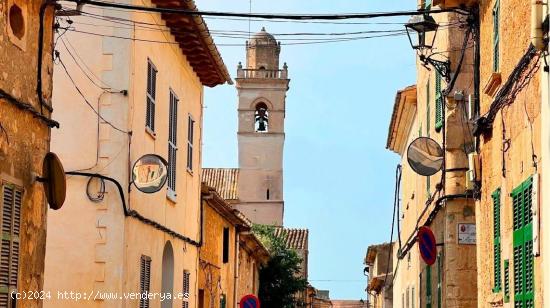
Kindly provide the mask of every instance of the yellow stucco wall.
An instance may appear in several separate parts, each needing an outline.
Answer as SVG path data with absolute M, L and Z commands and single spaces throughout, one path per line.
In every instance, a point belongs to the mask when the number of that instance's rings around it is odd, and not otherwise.
M 97 76 L 110 86 L 115 93 L 106 93 L 94 86 L 72 61 L 65 48 L 60 48 L 61 56 L 69 71 L 92 105 L 107 119 L 123 131 L 132 131 L 131 136 L 101 122 L 74 90 L 73 86 L 60 69 L 55 70 L 56 86 L 54 90 L 54 105 L 65 112 L 59 119 L 66 128 L 53 136 L 52 147 L 60 156 L 67 170 L 89 168 L 88 172 L 96 172 L 115 177 L 125 188 L 129 186 L 129 165 L 145 153 L 155 153 L 167 159 L 168 141 L 168 108 L 170 88 L 178 97 L 178 137 L 176 193 L 175 202 L 167 198 L 166 187 L 154 194 L 146 195 L 132 186 L 129 193 L 125 191 L 128 207 L 178 233 L 198 242 L 199 238 L 201 140 L 202 130 L 202 85 L 171 35 L 164 31 L 148 31 L 138 27 L 135 32 L 123 27 L 96 26 L 91 28 L 79 23 L 79 29 L 125 36 L 134 36 L 147 40 L 167 42 L 162 43 L 122 40 L 110 37 L 100 37 L 71 33 L 65 37 L 74 47 L 73 54 L 78 54 Z M 198 249 L 192 245 L 132 218 L 124 218 L 119 196 L 113 184 L 106 183 L 105 199 L 99 203 L 90 202 L 86 196 L 87 178 L 73 177 L 68 178 L 67 202 L 62 210 L 50 214 L 51 222 L 48 227 L 51 235 L 48 242 L 46 277 L 45 287 L 53 292 L 59 290 L 86 292 L 139 292 L 140 258 L 145 255 L 151 258 L 151 281 L 150 292 L 161 292 L 163 250 L 168 240 L 174 250 L 174 292 L 182 292 L 183 271 L 190 271 L 190 307 L 197 307 Z M 148 58 L 157 67 L 155 137 L 145 131 L 146 81 Z M 163 25 L 163 20 L 156 14 L 93 9 L 93 13 L 114 15 L 122 18 Z M 193 172 L 186 170 L 188 114 L 195 120 Z M 80 301 L 79 307 L 108 307 L 137 306 L 138 300 L 125 299 L 116 301 L 102 300 Z M 74 301 L 50 300 L 44 307 L 74 307 Z M 90 22 L 84 17 L 74 17 L 75 23 Z M 151 307 L 160 307 L 160 300 L 151 300 Z M 152 6 L 148 1 L 134 1 L 134 4 Z M 173 305 L 181 307 L 181 300 L 174 300 Z M 128 90 L 128 96 L 120 94 L 118 90 Z
M 501 188 L 501 231 L 502 263 L 506 260 L 510 260 L 510 279 L 511 293 L 514 293 L 513 282 L 513 252 L 512 201 L 510 195 L 511 191 L 536 172 L 533 162 L 533 155 L 535 155 L 539 174 L 543 173 L 545 166 L 541 163 L 543 159 L 540 146 L 541 112 L 540 74 L 535 74 L 511 105 L 500 111 L 495 120 L 491 136 L 482 136 L 480 146 L 483 171 L 481 199 L 476 205 L 478 216 L 478 268 L 483 269 L 478 272 L 478 287 L 479 307 L 488 307 L 490 302 L 499 302 L 503 300 L 502 291 L 495 293 L 491 290 L 494 286 L 493 217 L 492 200 L 491 195 L 497 188 Z M 504 83 L 529 46 L 531 3 L 517 0 L 500 0 L 500 71 Z M 492 10 L 496 1 L 483 1 L 480 8 L 481 28 L 481 85 L 482 89 L 493 71 L 493 17 Z M 534 265 L 535 287 L 535 307 L 542 307 L 542 272 L 541 257 L 536 257 Z M 486 114 L 494 98 L 482 93 L 481 102 L 481 114 Z M 503 138 L 510 144 L 503 155 Z M 514 307 L 512 294 L 509 303 L 504 303 L 504 307 Z M 503 127 L 505 132 L 503 137 Z

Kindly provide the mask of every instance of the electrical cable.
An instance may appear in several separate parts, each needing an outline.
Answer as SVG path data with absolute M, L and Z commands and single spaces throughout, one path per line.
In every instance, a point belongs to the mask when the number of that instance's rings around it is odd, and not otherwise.
M 143 6 L 93 0 L 67 0 L 65 1 L 72 2 L 100 7 L 117 8 L 126 10 L 176 14 L 186 16 L 205 16 L 228 17 L 254 18 L 271 19 L 302 20 L 334 20 L 361 19 L 404 16 L 421 15 L 428 13 L 432 14 L 452 12 L 465 15 L 470 15 L 468 11 L 462 8 L 451 8 L 426 10 L 404 11 L 366 13 L 329 14 L 279 14 L 257 13 L 243 13 L 227 12 L 205 11 L 191 10 L 176 8 L 171 8 L 151 6 Z
M 387 260 L 387 266 L 386 268 L 383 286 L 386 287 L 388 273 L 389 273 L 391 263 L 391 258 L 393 254 L 393 235 L 395 227 L 395 221 L 398 220 L 398 213 L 399 199 L 398 192 L 400 184 L 401 178 L 401 174 L 402 166 L 399 164 L 396 166 L 395 177 L 394 204 L 392 218 L 391 230 L 390 235 L 390 240 L 389 242 L 390 248 Z
M 104 118 L 91 104 L 87 99 L 72 77 L 68 71 L 68 70 L 61 58 L 58 55 L 58 59 L 60 64 L 63 68 L 67 76 L 73 85 L 76 90 L 85 102 L 95 114 L 99 116 L 103 121 L 114 129 L 120 132 L 127 134 L 129 134 L 129 132 L 121 129 L 117 127 L 109 121 Z
M 90 177 L 87 183 L 86 188 L 86 193 L 89 200 L 95 203 L 103 202 L 106 191 L 105 184 L 105 180 L 101 178 L 91 177 Z M 99 190 L 95 196 L 91 194 L 91 181 L 95 179 L 96 179 L 100 181 L 100 185 Z

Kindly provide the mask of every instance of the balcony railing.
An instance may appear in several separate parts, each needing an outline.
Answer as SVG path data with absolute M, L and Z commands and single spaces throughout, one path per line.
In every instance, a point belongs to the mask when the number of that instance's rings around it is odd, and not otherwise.
M 237 78 L 247 78 L 270 79 L 288 79 L 288 71 L 286 63 L 283 68 L 278 70 L 258 69 L 244 69 L 240 64 L 237 71 Z

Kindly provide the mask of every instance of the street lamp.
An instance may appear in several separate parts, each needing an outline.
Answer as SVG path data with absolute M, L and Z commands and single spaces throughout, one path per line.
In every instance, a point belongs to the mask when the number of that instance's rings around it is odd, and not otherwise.
M 405 26 L 410 43 L 413 49 L 418 50 L 430 49 L 433 47 L 437 31 L 439 26 L 434 19 L 434 18 L 427 14 L 420 15 L 416 15 L 411 18 Z

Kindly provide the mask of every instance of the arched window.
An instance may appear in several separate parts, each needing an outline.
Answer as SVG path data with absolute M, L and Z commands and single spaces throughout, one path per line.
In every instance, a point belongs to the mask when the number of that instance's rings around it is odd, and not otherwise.
M 164 248 L 162 260 L 162 271 L 161 292 L 164 294 L 173 293 L 174 279 L 174 256 L 173 249 L 171 243 L 167 241 Z M 164 301 L 161 302 L 161 308 L 172 308 L 172 299 L 167 297 Z
M 268 110 L 266 103 L 261 102 L 256 105 L 255 116 L 255 131 L 258 132 L 268 132 L 268 123 L 269 119 Z

